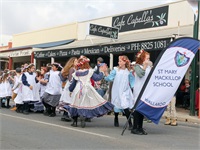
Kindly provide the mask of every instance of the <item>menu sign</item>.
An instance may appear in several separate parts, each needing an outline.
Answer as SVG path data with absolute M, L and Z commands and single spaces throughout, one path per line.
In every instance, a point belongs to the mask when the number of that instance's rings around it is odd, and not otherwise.
M 119 32 L 124 32 L 128 31 L 141 29 L 158 27 L 163 26 L 167 26 L 168 22 L 168 6 L 166 6 L 162 7 L 153 9 L 146 10 L 132 13 L 118 16 L 113 17 L 112 20 L 112 27 L 118 28 L 119 30 Z
M 104 26 L 94 24 L 90 24 L 89 33 L 91 35 L 106 37 L 116 39 L 118 39 L 118 28 L 116 28 Z

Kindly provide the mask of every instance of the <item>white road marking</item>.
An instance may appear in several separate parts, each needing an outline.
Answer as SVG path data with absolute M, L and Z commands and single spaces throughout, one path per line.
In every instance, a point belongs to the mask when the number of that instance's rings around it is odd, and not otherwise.
M 104 137 L 107 138 L 114 139 L 116 138 L 105 135 L 92 132 L 85 131 L 73 128 L 67 127 L 61 125 L 53 124 L 49 123 L 36 120 L 29 119 L 21 117 L 9 115 L 7 114 L 0 113 L 0 115 L 1 115 L 14 118 L 19 119 L 20 119 L 32 122 L 43 124 L 52 126 L 62 128 L 69 130 L 74 130 L 72 131 L 80 132 L 96 136 Z

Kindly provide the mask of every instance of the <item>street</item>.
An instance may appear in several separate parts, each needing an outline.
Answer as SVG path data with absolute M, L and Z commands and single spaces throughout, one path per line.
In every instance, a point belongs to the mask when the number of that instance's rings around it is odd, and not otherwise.
M 148 135 L 135 135 L 129 133 L 131 132 L 127 129 L 122 137 L 121 134 L 122 130 L 125 122 L 126 121 L 125 116 L 120 116 L 119 122 L 121 127 L 114 127 L 113 122 L 114 116 L 110 115 L 99 118 L 92 119 L 92 122 L 87 122 L 85 128 L 80 128 L 80 122 L 78 122 L 78 127 L 70 127 L 71 122 L 66 122 L 60 121 L 61 114 L 57 113 L 57 117 L 47 117 L 40 113 L 30 113 L 29 115 L 19 114 L 15 112 L 8 109 L 0 109 L 0 150 L 9 149 L 25 149 L 23 150 L 32 149 L 45 149 L 49 150 L 66 149 L 90 149 L 94 150 L 105 149 L 152 149 L 157 150 L 170 149 L 174 150 L 178 149 L 191 150 L 196 150 L 200 149 L 200 125 L 196 124 L 182 122 L 178 122 L 178 126 L 174 127 L 164 125 L 164 121 L 162 118 L 158 126 L 152 123 L 148 123 L 144 121 L 144 127 L 148 133 Z

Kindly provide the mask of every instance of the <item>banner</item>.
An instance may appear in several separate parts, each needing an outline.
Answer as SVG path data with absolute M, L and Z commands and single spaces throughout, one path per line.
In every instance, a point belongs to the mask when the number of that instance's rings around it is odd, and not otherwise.
M 160 55 L 157 59 L 154 66 L 149 74 L 145 83 L 139 95 L 135 105 L 137 111 L 144 115 L 150 120 L 152 120 L 156 124 L 158 124 L 160 119 L 162 116 L 167 106 L 170 102 L 178 88 L 184 76 L 194 57 L 200 47 L 200 41 L 192 38 L 180 38 L 171 43 Z

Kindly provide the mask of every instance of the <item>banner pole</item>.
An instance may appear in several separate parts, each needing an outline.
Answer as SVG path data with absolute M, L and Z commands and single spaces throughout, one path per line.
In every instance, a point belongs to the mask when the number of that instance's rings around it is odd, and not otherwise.
M 199 52 L 197 52 L 197 53 L 193 60 L 191 65 L 192 69 L 191 78 L 190 96 L 190 114 L 191 116 L 195 116 L 195 93 L 197 86 L 196 88 L 197 84 L 197 63 Z M 194 22 L 193 34 L 193 38 L 198 39 L 199 22 L 199 18 L 200 12 L 199 14 L 200 10 L 199 12 L 200 4 L 200 3 L 198 0 L 198 16 L 197 21 Z

